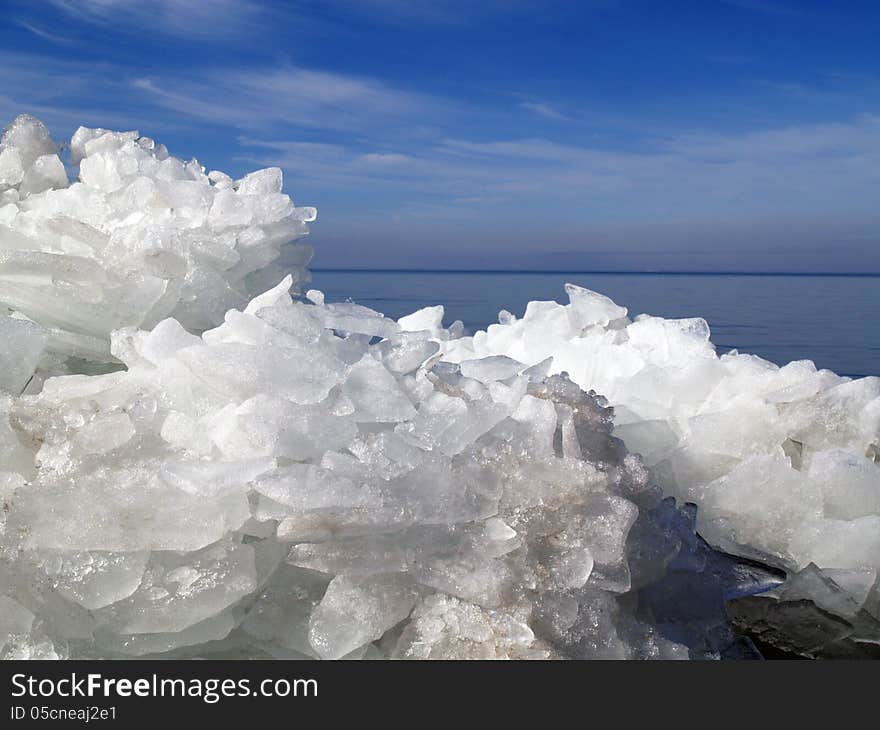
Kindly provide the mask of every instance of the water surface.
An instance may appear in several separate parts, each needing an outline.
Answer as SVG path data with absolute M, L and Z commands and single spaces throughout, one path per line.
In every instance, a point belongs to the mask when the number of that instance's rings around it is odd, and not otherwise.
M 504 308 L 521 317 L 528 300 L 568 301 L 563 288 L 567 281 L 602 293 L 629 309 L 631 317 L 643 312 L 670 318 L 701 316 L 708 321 L 719 354 L 734 348 L 759 355 L 778 364 L 805 358 L 841 374 L 855 376 L 880 374 L 880 276 L 609 273 L 535 273 L 529 272 L 367 271 L 314 269 L 312 287 L 323 290 L 328 302 L 350 299 L 396 318 L 428 305 L 443 304 L 446 308 L 445 325 L 460 318 L 471 333 L 497 321 L 497 313 Z

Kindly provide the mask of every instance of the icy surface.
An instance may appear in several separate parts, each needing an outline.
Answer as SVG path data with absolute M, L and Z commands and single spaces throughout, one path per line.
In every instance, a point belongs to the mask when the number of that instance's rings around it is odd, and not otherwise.
M 110 332 L 124 326 L 150 327 L 171 315 L 193 332 L 219 325 L 228 308 L 244 306 L 251 295 L 282 278 L 270 266 L 285 248 L 285 262 L 297 281 L 306 280 L 310 253 L 306 246 L 284 246 L 306 234 L 308 222 L 315 218 L 314 208 L 297 208 L 282 190 L 281 170 L 272 168 L 254 172 L 237 181 L 220 172 L 207 173 L 195 159 L 188 162 L 172 157 L 164 146 L 136 133 L 79 128 L 66 148 L 74 181 L 70 183 L 57 146 L 41 121 L 24 114 L 7 127 L 0 141 L 0 314 L 6 309 L 39 324 L 47 341 L 46 371 L 64 373 L 68 357 L 100 362 L 114 361 L 108 347 Z M 6 361 L 0 345 L 0 364 Z
M 542 363 L 549 373 L 565 373 L 584 389 L 603 393 L 615 410 L 614 434 L 643 458 L 652 479 L 665 493 L 699 505 L 697 525 L 700 534 L 720 549 L 773 564 L 799 577 L 809 567 L 835 579 L 842 595 L 877 610 L 880 545 L 880 377 L 850 380 L 801 360 L 782 367 L 736 350 L 719 356 L 711 342 L 708 325 L 701 319 L 670 320 L 643 315 L 632 320 L 606 297 L 568 284 L 569 305 L 532 301 L 521 320 L 504 312 L 503 321 L 469 337 L 450 338 L 441 330 L 436 334 L 444 362 L 466 364 L 512 357 L 527 367 Z M 843 599 L 830 603 L 826 593 L 799 580 L 801 596 L 846 619 Z
M 521 320 L 506 312 L 489 330 L 466 337 L 460 322 L 444 328 L 442 307 L 430 307 L 395 321 L 353 302 L 327 303 L 319 290 L 296 296 L 307 275 L 308 250 L 286 245 L 288 276 L 276 275 L 281 247 L 304 234 L 315 210 L 295 207 L 282 191 L 280 170 L 261 170 L 238 180 L 171 157 L 162 145 L 132 133 L 79 129 L 67 147 L 73 183 L 44 125 L 23 115 L 4 132 L 0 154 L 0 658 L 198 656 L 350 658 L 709 658 L 757 656 L 754 645 L 734 633 L 729 619 L 767 644 L 808 655 L 864 655 L 880 642 L 880 446 L 880 379 L 847 380 L 803 362 L 778 367 L 749 355 L 715 353 L 705 321 L 636 317 L 602 295 L 568 285 L 569 305 L 532 301 Z
M 230 310 L 221 325 L 196 337 L 170 318 L 148 331 L 131 328 L 114 332 L 111 349 L 126 371 L 49 378 L 40 392 L 5 401 L 2 424 L 12 459 L 2 474 L 5 486 L 0 583 L 18 618 L 7 630 L 11 643 L 37 626 L 68 656 L 156 655 L 179 651 L 279 656 L 436 658 L 657 657 L 718 656 L 736 642 L 731 634 L 711 642 L 706 634 L 725 622 L 719 586 L 712 620 L 685 643 L 674 641 L 619 598 L 663 576 L 664 566 L 694 535 L 692 522 L 642 523 L 635 544 L 627 538 L 642 512 L 658 505 L 642 464 L 612 434 L 611 410 L 563 376 L 549 376 L 502 357 L 459 367 L 436 367 L 432 330 L 404 331 L 401 325 L 365 308 L 292 299 L 290 277 L 240 310 Z M 629 566 L 641 554 L 635 578 Z

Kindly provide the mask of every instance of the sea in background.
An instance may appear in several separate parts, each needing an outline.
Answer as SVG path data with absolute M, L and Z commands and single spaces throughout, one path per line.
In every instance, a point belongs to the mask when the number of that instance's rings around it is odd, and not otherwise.
M 719 355 L 733 348 L 760 356 L 781 365 L 794 360 L 811 359 L 819 366 L 852 377 L 880 374 L 880 276 L 830 275 L 544 272 L 313 269 L 311 287 L 323 291 L 328 302 L 352 300 L 396 318 L 428 305 L 444 304 L 446 326 L 459 318 L 471 333 L 497 321 L 498 311 L 505 309 L 521 317 L 530 300 L 554 300 L 567 303 L 564 287 L 566 281 L 604 294 L 628 309 L 631 318 L 643 312 L 668 318 L 701 317 L 707 320 Z

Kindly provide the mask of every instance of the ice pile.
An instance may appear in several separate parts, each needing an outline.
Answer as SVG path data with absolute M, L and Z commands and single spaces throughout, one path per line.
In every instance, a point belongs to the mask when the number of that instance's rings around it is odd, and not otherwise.
M 794 576 L 776 599 L 782 601 L 809 600 L 844 622 L 838 634 L 866 644 L 880 641 L 880 592 L 877 581 L 880 553 L 880 378 L 848 379 L 801 360 L 779 367 L 758 357 L 733 351 L 718 357 L 704 319 L 671 320 L 642 314 L 631 321 L 626 310 L 600 294 L 567 284 L 568 304 L 530 302 L 522 319 L 502 311 L 498 323 L 470 337 L 450 339 L 438 325 L 436 332 L 446 362 L 458 363 L 462 373 L 487 362 L 542 365 L 551 373 L 565 373 L 582 388 L 603 394 L 614 409 L 614 433 L 645 460 L 652 481 L 680 500 L 699 504 L 698 533 L 721 549 L 778 566 Z M 822 647 L 798 647 L 808 653 Z
M 77 181 L 70 183 L 57 146 L 40 120 L 22 114 L 5 131 L 0 142 L 0 316 L 11 311 L 18 321 L 0 320 L 0 342 L 8 338 L 26 342 L 24 358 L 34 358 L 33 351 L 46 349 L 44 371 L 65 372 L 65 360 L 72 357 L 98 362 L 111 361 L 108 338 L 113 330 L 127 326 L 151 327 L 171 315 L 193 332 L 216 326 L 230 307 L 243 307 L 251 296 L 282 278 L 265 269 L 280 256 L 281 247 L 305 235 L 316 210 L 295 206 L 283 192 L 280 169 L 263 169 L 236 181 L 220 171 L 206 173 L 196 160 L 185 162 L 170 155 L 164 146 L 136 133 L 79 128 L 65 149 Z M 306 279 L 309 248 L 286 245 L 286 265 L 298 281 Z M 3 372 L 0 385 L 15 392 L 21 377 Z M 5 372 L 8 355 L 0 343 L 0 362 Z M 38 332 L 25 324 L 29 319 L 41 326 Z
M 6 655 L 46 656 L 197 655 L 438 658 L 665 657 L 712 656 L 738 649 L 723 612 L 721 593 L 744 582 L 725 567 L 703 614 L 670 640 L 676 620 L 656 621 L 638 590 L 663 581 L 666 566 L 679 558 L 694 575 L 707 566 L 690 521 L 651 488 L 641 462 L 612 435 L 611 409 L 564 377 L 495 357 L 454 368 L 438 362 L 438 331 L 422 314 L 397 322 L 356 304 L 325 304 L 317 291 L 307 300 L 291 299 L 291 277 L 226 317 L 222 325 L 195 336 L 174 319 L 163 320 L 150 332 L 127 327 L 113 334 L 111 351 L 127 368 L 122 372 L 49 378 L 40 393 L 0 401 L 2 466 L 0 591 L 7 606 Z M 763 589 L 779 582 L 760 572 L 748 577 Z
M 692 515 L 660 500 L 641 463 L 612 435 L 611 409 L 566 378 L 493 357 L 460 369 L 438 362 L 441 338 L 461 335 L 461 325 L 441 334 L 434 309 L 395 322 L 356 304 L 326 304 L 318 291 L 301 301 L 289 294 L 306 276 L 307 249 L 297 247 L 284 263 L 296 274 L 248 302 L 247 293 L 272 273 L 282 245 L 304 234 L 314 209 L 296 208 L 281 190 L 280 170 L 263 170 L 237 180 L 170 157 L 164 147 L 136 134 L 79 129 L 68 147 L 79 180 L 73 184 L 44 125 L 23 115 L 5 131 L 0 146 L 0 304 L 0 515 L 0 657 L 236 656 L 383 657 L 677 657 L 747 655 L 751 646 L 733 636 L 722 599 L 776 586 L 776 577 L 713 554 L 696 536 Z M 705 591 L 684 620 L 663 599 L 678 582 L 695 576 Z
M 444 329 L 442 307 L 427 308 L 396 321 L 353 303 L 325 303 L 321 292 L 296 293 L 307 276 L 308 249 L 296 243 L 315 210 L 293 207 L 274 168 L 237 180 L 170 157 L 164 147 L 132 133 L 79 129 L 67 149 L 80 181 L 72 183 L 45 126 L 23 115 L 5 131 L 0 147 L 0 322 L 0 657 L 106 657 L 147 656 L 469 658 L 666 658 L 755 656 L 754 645 L 733 633 L 728 616 L 763 642 L 805 654 L 854 655 L 880 645 L 878 432 L 880 380 L 851 381 L 799 362 L 780 368 L 745 354 L 715 355 L 705 321 L 637 317 L 595 293 L 569 286 L 570 305 L 533 301 L 522 320 L 502 312 L 500 324 L 468 338 L 459 322 Z M 276 276 L 283 244 L 290 276 Z

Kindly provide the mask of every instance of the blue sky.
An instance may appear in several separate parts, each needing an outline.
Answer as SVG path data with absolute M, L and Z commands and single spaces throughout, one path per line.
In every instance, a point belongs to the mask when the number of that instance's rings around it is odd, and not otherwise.
M 880 3 L 804 0 L 559 0 L 483 2 L 379 0 L 267 3 L 248 0 L 0 0 L 0 120 L 28 110 L 45 120 L 57 137 L 68 137 L 78 125 L 134 129 L 165 142 L 173 153 L 238 175 L 259 166 L 278 165 L 285 169 L 285 188 L 297 203 L 318 206 L 319 218 L 313 228 L 314 266 L 674 270 L 880 271 L 880 58 L 876 41 Z

